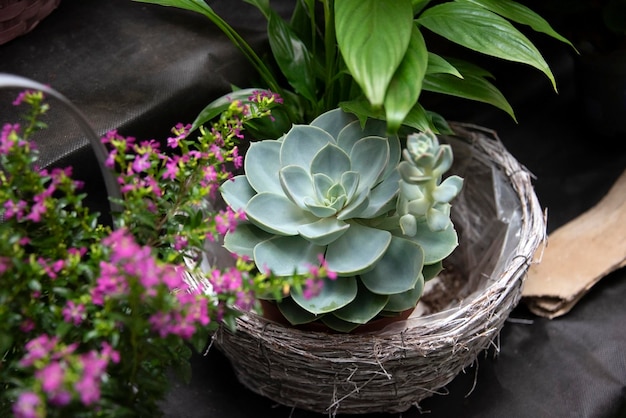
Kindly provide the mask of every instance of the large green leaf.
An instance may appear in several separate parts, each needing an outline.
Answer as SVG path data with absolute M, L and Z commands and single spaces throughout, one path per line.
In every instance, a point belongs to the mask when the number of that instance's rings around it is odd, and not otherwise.
M 430 74 L 442 73 L 451 74 L 456 76 L 460 78 L 464 78 L 463 77 L 460 72 L 448 61 L 442 57 L 431 52 L 429 52 L 428 57 L 428 62 L 427 73 Z
M 284 20 L 276 13 L 272 12 L 269 16 L 268 25 L 268 33 L 270 46 L 274 57 L 284 76 L 295 91 L 313 103 L 317 102 L 316 93 L 316 83 L 311 54 L 308 50 L 306 46 L 290 28 Z
M 318 295 L 309 298 L 305 298 L 302 293 L 292 292 L 291 296 L 297 304 L 306 310 L 316 315 L 323 314 L 337 310 L 349 304 L 356 297 L 358 289 L 357 281 L 355 277 L 340 277 L 334 280 L 328 279 L 324 279 L 324 283 Z
M 342 0 L 335 2 L 335 24 L 337 41 L 346 65 L 354 79 L 359 85 L 373 106 L 382 106 L 389 83 L 405 55 L 411 36 L 413 23 L 413 13 L 411 0 Z
M 384 102 L 387 123 L 389 132 L 395 132 L 399 129 L 407 115 L 417 102 L 422 88 L 422 82 L 428 66 L 428 53 L 424 39 L 418 28 L 414 24 L 409 45 L 402 61 L 392 78 L 387 91 Z
M 458 97 L 490 104 L 506 112 L 515 120 L 515 115 L 511 106 L 502 93 L 490 82 L 485 78 L 472 73 L 462 72 L 463 78 L 459 78 L 453 75 L 441 73 L 437 74 L 427 74 L 423 83 L 423 89 L 429 91 Z
M 547 21 L 532 10 L 526 6 L 511 0 L 462 0 L 476 4 L 517 23 L 528 25 L 535 31 L 543 33 L 569 45 L 575 48 L 570 41 L 555 31 Z
M 437 34 L 453 42 L 473 50 L 489 55 L 510 61 L 524 63 L 534 67 L 543 72 L 550 80 L 556 90 L 556 85 L 554 77 L 548 65 L 532 42 L 509 22 L 497 14 L 471 3 L 453 2 L 434 6 L 425 11 L 417 20 L 417 22 Z

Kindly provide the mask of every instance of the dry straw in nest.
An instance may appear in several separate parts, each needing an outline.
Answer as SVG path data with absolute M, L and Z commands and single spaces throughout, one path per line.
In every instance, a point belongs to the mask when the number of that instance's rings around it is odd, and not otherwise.
M 544 217 L 532 187 L 530 173 L 509 154 L 493 132 L 470 125 L 454 125 L 455 136 L 441 138 L 453 146 L 455 157 L 453 172 L 465 178 L 464 191 L 454 202 L 452 215 L 460 238 L 460 245 L 448 261 L 449 270 L 456 273 L 443 276 L 423 299 L 427 309 L 418 308 L 409 319 L 391 325 L 377 332 L 345 334 L 305 331 L 275 323 L 253 313 L 245 314 L 237 320 L 237 332 L 232 332 L 223 326 L 214 336 L 214 342 L 231 361 L 239 380 L 250 389 L 279 403 L 334 416 L 338 413 L 403 412 L 423 399 L 437 393 L 459 373 L 474 362 L 479 354 L 488 347 L 497 336 L 510 312 L 519 302 L 524 276 L 533 255 L 545 235 Z
M 40 21 L 51 13 L 59 4 L 61 0 L 0 0 L 0 45 L 5 43 L 32 30 Z

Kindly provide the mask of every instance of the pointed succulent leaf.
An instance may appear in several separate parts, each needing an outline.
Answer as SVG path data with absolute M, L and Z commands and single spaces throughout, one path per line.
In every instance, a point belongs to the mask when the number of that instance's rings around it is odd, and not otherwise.
M 342 130 L 353 121 L 357 121 L 356 117 L 352 114 L 344 111 L 338 108 L 324 113 L 313 120 L 310 125 L 313 126 L 318 127 L 329 133 L 333 138 L 337 139 L 341 130 Z
M 325 218 L 334 216 L 338 210 L 333 207 L 322 204 L 311 198 L 308 197 L 303 200 L 306 208 L 310 213 L 316 217 L 321 218 Z
M 277 236 L 273 238 L 259 243 L 254 249 L 254 260 L 257 267 L 262 271 L 269 269 L 276 275 L 281 276 L 288 276 L 294 274 L 306 274 L 309 270 L 310 266 L 319 265 L 318 255 L 323 253 L 324 247 L 315 245 L 300 237 L 296 236 Z
M 313 174 L 325 174 L 332 179 L 334 184 L 340 182 L 342 173 L 351 170 L 351 157 L 344 151 L 335 144 L 329 143 L 318 151 L 311 162 L 310 171 Z
M 278 173 L 280 169 L 280 161 L 279 156 L 281 145 L 280 141 L 270 140 L 256 142 L 251 144 L 244 161 L 244 169 L 249 183 L 258 193 L 267 192 L 280 193 L 281 189 Z
M 398 294 L 390 295 L 388 302 L 384 308 L 384 311 L 397 313 L 405 311 L 416 306 L 423 293 L 424 287 L 424 278 L 422 274 L 420 274 L 413 288 L 407 291 Z
M 312 313 L 304 309 L 297 304 L 293 299 L 288 297 L 283 299 L 277 306 L 282 315 L 293 325 L 299 325 L 308 323 L 312 322 L 321 318 L 321 316 Z
M 463 179 L 458 176 L 454 175 L 447 178 L 438 186 L 435 189 L 432 193 L 433 198 L 438 202 L 449 203 L 452 199 L 458 195 L 462 188 L 463 183 Z
M 358 190 L 372 189 L 377 184 L 389 161 L 389 147 L 387 139 L 378 137 L 366 137 L 358 141 L 353 147 L 350 153 L 350 159 L 352 163 L 352 169 L 360 174 L 360 181 Z
M 376 229 L 352 222 L 349 229 L 340 237 L 335 241 L 328 245 L 328 249 L 325 255 L 327 264 L 329 269 L 336 272 L 340 275 L 349 275 L 362 273 L 370 269 L 381 259 L 388 247 L 391 241 L 391 234 L 387 231 Z
M 324 246 L 336 240 L 347 231 L 350 225 L 344 221 L 340 221 L 333 217 L 323 218 L 313 223 L 301 226 L 298 230 L 299 234 L 306 239 L 314 244 Z
M 426 222 L 418 222 L 416 235 L 410 238 L 421 246 L 424 251 L 424 264 L 432 264 L 442 260 L 451 254 L 454 249 L 458 246 L 458 238 L 455 230 L 451 224 L 444 231 L 432 231 Z
M 249 202 L 245 210 L 248 219 L 253 223 L 265 231 L 279 235 L 297 235 L 298 228 L 302 225 L 314 222 L 318 219 L 308 212 L 303 210 L 297 206 L 285 196 L 271 193 L 260 193 L 253 197 Z
M 354 171 L 349 171 L 342 174 L 341 183 L 346 193 L 347 200 L 350 201 L 353 199 L 357 191 L 360 180 L 360 177 L 358 173 Z
M 280 162 L 282 166 L 293 165 L 298 165 L 309 171 L 312 160 L 319 150 L 320 150 L 329 143 L 334 143 L 335 141 L 333 137 L 322 129 L 313 126 L 305 125 L 294 125 L 290 131 L 283 137 L 282 144 L 280 151 Z
M 289 165 L 280 170 L 279 175 L 280 181 L 285 195 L 298 206 L 303 209 L 306 209 L 305 200 L 306 198 L 314 195 L 313 179 L 312 179 L 307 170 L 299 166 Z
M 415 184 L 419 184 L 432 179 L 428 176 L 424 175 L 423 171 L 410 162 L 406 161 L 402 161 L 398 166 L 398 170 L 403 180 L 408 183 Z
M 368 202 L 368 207 L 359 216 L 367 219 L 377 217 L 393 209 L 394 209 L 399 189 L 399 174 L 396 172 L 387 178 L 370 192 Z
M 387 295 L 401 293 L 413 289 L 423 267 L 424 253 L 421 247 L 416 243 L 406 239 L 394 236 L 387 250 L 383 256 L 376 264 L 372 270 L 361 274 L 361 280 L 368 290 L 373 293 Z
M 241 175 L 225 181 L 220 187 L 220 191 L 225 201 L 233 210 L 238 211 L 244 209 L 248 202 L 256 193 L 256 192 L 250 185 L 245 175 Z
M 424 195 L 422 189 L 419 185 L 415 184 L 408 183 L 401 181 L 399 187 L 401 196 L 408 201 L 411 201 L 424 198 Z
M 444 144 L 440 146 L 436 155 L 436 160 L 434 163 L 433 171 L 435 176 L 441 176 L 451 168 L 453 160 L 453 153 L 451 148 L 449 144 Z
M 426 218 L 428 226 L 431 230 L 439 232 L 444 230 L 450 226 L 451 224 L 449 213 L 449 204 L 445 204 L 446 206 L 434 206 L 430 208 L 426 215 Z M 447 207 L 448 210 L 443 210 Z
M 369 190 L 362 190 L 356 194 L 353 198 L 343 209 L 337 216 L 337 219 L 344 220 L 361 217 L 362 212 L 369 206 Z
M 292 291 L 291 295 L 293 299 L 299 306 L 312 313 L 318 315 L 334 311 L 343 307 L 350 303 L 356 297 L 358 288 L 356 277 L 340 277 L 332 280 L 325 277 L 323 285 L 319 294 L 307 299 L 300 293 Z
M 411 237 L 415 236 L 417 229 L 417 221 L 414 215 L 410 213 L 407 213 L 400 218 L 400 227 L 404 235 Z
M 313 174 L 313 181 L 315 192 L 314 196 L 317 204 L 322 204 L 326 200 L 328 193 L 330 189 L 335 183 L 329 176 L 323 173 Z
M 376 317 L 388 302 L 389 296 L 385 295 L 376 294 L 369 291 L 362 285 L 360 285 L 355 299 L 347 305 L 333 312 L 333 315 L 342 320 L 353 323 L 364 324 Z
M 409 201 L 407 206 L 408 212 L 418 217 L 421 216 L 425 216 L 428 212 L 433 204 L 434 203 L 425 197 L 414 199 Z
M 224 238 L 224 247 L 232 253 L 242 256 L 246 256 L 252 259 L 254 254 L 254 247 L 258 244 L 274 236 L 249 223 L 243 223 L 238 225 L 235 231 L 227 233 Z

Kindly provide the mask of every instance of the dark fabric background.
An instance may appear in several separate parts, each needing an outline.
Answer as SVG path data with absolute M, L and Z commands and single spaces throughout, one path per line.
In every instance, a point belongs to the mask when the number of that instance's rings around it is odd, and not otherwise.
M 31 33 L 0 46 L 0 71 L 28 77 L 57 89 L 75 103 L 88 118 L 99 135 L 113 128 L 140 138 L 166 138 L 170 127 L 179 122 L 190 122 L 205 104 L 230 90 L 230 83 L 248 88 L 256 81 L 240 55 L 207 19 L 192 13 L 122 0 L 63 0 L 58 8 Z M 496 343 L 500 350 L 490 349 L 442 391 L 400 416 L 406 417 L 537 417 L 626 418 L 626 271 L 622 269 L 607 276 L 566 316 L 551 321 L 531 315 L 522 304 L 515 309 Z M 428 106 L 449 119 L 475 123 L 495 129 L 509 150 L 536 175 L 535 187 L 542 205 L 548 209 L 548 227 L 551 231 L 595 204 L 626 166 L 625 138 L 603 136 L 586 124 L 577 87 L 576 59 L 566 47 L 542 38 L 538 39 L 557 76 L 559 94 L 553 93 L 546 78 L 529 69 L 496 63 L 496 81 L 516 109 L 518 125 L 500 111 L 459 100 L 424 96 Z M 311 418 L 324 416 L 277 405 L 244 389 L 236 380 L 226 359 L 215 349 L 206 356 L 194 355 L 192 384 L 175 381 L 162 409 L 167 417 L 248 418 Z M 45 139 L 49 161 L 72 166 L 86 181 L 94 206 L 107 202 L 94 159 L 79 131 L 72 131 L 72 121 L 58 113 L 50 117 L 51 133 Z M 266 49 L 263 17 L 242 1 L 213 0 L 209 3 L 222 12 L 262 54 Z M 15 117 L 9 104 L 16 92 L 0 92 L 0 115 L 2 123 Z M 272 1 L 288 12 L 292 1 Z M 370 414 L 368 418 L 396 417 L 400 415 Z M 62 136 L 52 132 L 70 132 Z M 571 245 L 589 245 L 581 241 Z

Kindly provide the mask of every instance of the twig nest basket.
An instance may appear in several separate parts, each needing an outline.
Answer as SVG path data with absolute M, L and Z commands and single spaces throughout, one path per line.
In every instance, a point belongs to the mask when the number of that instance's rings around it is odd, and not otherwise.
M 460 237 L 460 245 L 446 263 L 447 273 L 434 281 L 410 317 L 375 332 L 346 334 L 306 331 L 279 324 L 251 312 L 238 318 L 236 333 L 222 327 L 214 336 L 214 343 L 230 359 L 240 382 L 250 389 L 281 404 L 331 415 L 379 412 L 403 412 L 436 392 L 477 359 L 478 354 L 487 348 L 498 334 L 509 314 L 519 301 L 525 273 L 537 248 L 545 236 L 545 224 L 542 210 L 532 187 L 530 173 L 509 154 L 493 132 L 475 126 L 455 124 L 453 128 L 457 135 L 439 138 L 453 147 L 456 162 L 451 172 L 465 178 L 464 190 L 453 202 L 452 217 Z

